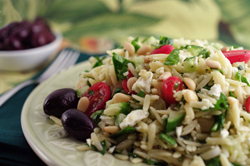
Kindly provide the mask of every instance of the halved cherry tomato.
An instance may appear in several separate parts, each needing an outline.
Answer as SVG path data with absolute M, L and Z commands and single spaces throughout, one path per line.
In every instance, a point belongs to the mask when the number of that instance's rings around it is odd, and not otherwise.
M 179 91 L 186 88 L 185 87 L 185 86 L 183 82 L 180 78 L 175 76 L 172 76 L 170 77 L 164 81 L 162 89 L 163 97 L 164 101 L 166 102 L 167 106 L 170 106 L 172 104 L 176 104 L 178 103 L 173 96 L 174 95 L 174 91 Z
M 89 116 L 96 111 L 101 109 L 104 108 L 105 104 L 110 98 L 111 93 L 110 90 L 109 86 L 106 83 L 102 82 L 98 82 L 93 85 L 87 90 L 83 96 L 84 98 L 84 96 L 88 98 L 90 102 L 88 108 L 85 113 L 88 117 Z
M 222 52 L 224 55 L 230 62 L 232 64 L 236 62 L 243 62 L 243 60 L 246 64 L 249 60 L 250 58 L 250 51 L 248 50 L 232 50 L 228 51 L 222 51 Z
M 249 96 L 246 101 L 245 104 L 246 111 L 250 113 L 250 96 Z
M 133 75 L 131 71 L 130 70 L 128 71 L 129 73 L 127 76 L 127 78 L 133 77 Z
M 169 54 L 173 51 L 172 50 L 176 49 L 171 45 L 164 45 L 162 46 L 158 48 L 157 48 L 150 53 L 152 54 Z
M 122 82 L 122 86 L 126 93 L 129 93 L 129 90 L 127 84 L 127 79 L 125 78 Z

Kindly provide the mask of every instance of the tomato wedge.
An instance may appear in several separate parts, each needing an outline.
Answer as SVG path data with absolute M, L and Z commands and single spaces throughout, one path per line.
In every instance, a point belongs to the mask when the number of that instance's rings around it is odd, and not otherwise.
M 85 113 L 86 115 L 90 117 L 91 114 L 98 110 L 100 110 L 104 107 L 106 103 L 110 98 L 111 94 L 109 86 L 106 83 L 102 82 L 98 82 L 93 85 L 87 90 L 83 96 L 84 98 L 84 96 L 88 98 L 90 102 L 88 108 Z
M 150 53 L 152 54 L 170 54 L 172 51 L 173 50 L 175 49 L 173 46 L 168 44 L 169 45 L 164 45 L 158 48 L 157 48 Z
M 246 111 L 250 113 L 250 96 L 249 96 L 246 101 L 245 104 Z
M 176 104 L 179 102 L 175 100 L 174 95 L 174 91 L 179 91 L 186 88 L 185 87 L 185 86 L 183 82 L 180 78 L 175 76 L 172 76 L 170 77 L 164 81 L 162 89 L 163 97 L 163 98 L 166 103 L 168 107 L 169 106 L 172 104 Z
M 232 64 L 236 62 L 243 62 L 243 60 L 246 64 L 249 60 L 250 58 L 250 51 L 248 50 L 232 50 L 228 51 L 222 51 L 222 52 L 224 55 L 230 62 Z

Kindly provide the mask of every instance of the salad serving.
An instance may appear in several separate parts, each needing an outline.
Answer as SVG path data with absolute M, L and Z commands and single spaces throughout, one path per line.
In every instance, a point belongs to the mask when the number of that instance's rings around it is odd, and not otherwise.
M 162 37 L 158 39 L 151 37 L 143 39 L 130 37 L 126 43 L 120 48 L 107 51 L 108 56 L 100 57 L 91 57 L 89 60 L 92 65 L 91 70 L 80 73 L 78 82 L 75 89 L 66 88 L 57 90 L 48 95 L 44 102 L 44 111 L 57 125 L 62 125 L 71 137 L 83 141 L 83 145 L 78 147 L 78 150 L 95 150 L 102 154 L 109 153 L 121 160 L 128 160 L 135 164 L 143 162 L 152 165 L 197 166 L 210 166 L 215 165 L 232 166 L 250 165 L 250 156 L 249 152 L 250 146 L 250 70 L 249 65 L 250 51 L 242 48 L 233 46 L 225 47 L 218 43 L 211 43 L 205 40 L 172 39 L 167 37 Z

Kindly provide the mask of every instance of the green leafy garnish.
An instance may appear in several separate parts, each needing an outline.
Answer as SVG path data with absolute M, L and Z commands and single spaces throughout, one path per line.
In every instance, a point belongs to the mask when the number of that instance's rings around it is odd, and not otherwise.
M 230 92 L 229 90 L 229 96 L 236 98 L 231 90 Z
M 144 97 L 145 95 L 146 94 L 142 91 L 140 91 L 137 95 L 141 97 Z
M 123 129 L 116 133 L 110 136 L 111 138 L 115 138 L 124 134 L 127 134 L 132 133 L 136 131 L 136 128 L 128 126 L 124 129 Z
M 131 43 L 134 47 L 135 48 L 135 52 L 137 52 L 140 47 L 141 46 L 137 43 L 139 38 L 138 36 L 137 38 L 136 38 L 132 41 L 131 42 Z
M 159 46 L 155 48 L 158 48 L 164 45 L 173 45 L 173 39 L 171 38 L 166 37 L 162 36 L 161 35 L 159 42 Z
M 95 58 L 97 61 L 92 68 L 92 69 L 99 66 L 103 65 L 102 61 L 107 57 L 100 57 L 102 58 L 98 57 L 95 57 Z
M 176 146 L 176 142 L 175 139 L 168 135 L 163 133 L 159 134 L 158 137 L 162 139 L 164 141 L 170 145 L 174 146 L 175 144 Z
M 165 63 L 164 64 L 169 66 L 177 64 L 179 61 L 179 50 L 175 49 L 173 50 L 172 51 L 166 59 Z
M 206 166 L 221 166 L 220 157 L 219 156 L 212 159 L 208 160 L 205 160 L 205 162 Z
M 101 114 L 102 115 L 104 110 L 99 110 L 97 111 L 92 114 L 91 115 L 90 117 L 96 125 L 97 124 L 101 121 L 100 118 Z
M 247 79 L 238 71 L 235 75 L 235 80 L 237 80 L 241 82 L 246 83 L 249 87 L 250 85 Z
M 106 140 L 104 140 L 100 142 L 102 146 L 103 150 L 101 151 L 100 151 L 93 145 L 90 146 L 95 149 L 97 151 L 103 155 L 105 155 L 107 148 L 106 144 Z
M 134 65 L 134 63 L 133 62 L 126 59 L 115 53 L 113 53 L 112 61 L 113 61 L 114 66 L 116 74 L 119 80 L 122 80 L 126 78 L 123 74 L 128 71 L 128 63 L 130 63 Z
M 179 85 L 178 81 L 177 83 L 174 84 L 174 88 L 176 91 Z
M 211 69 L 219 71 L 222 75 L 223 73 L 224 72 L 220 69 L 215 68 L 211 68 Z
M 214 109 L 223 110 L 227 110 L 229 108 L 229 104 L 226 96 L 222 93 L 221 94 L 219 99 L 216 103 Z
M 95 92 L 94 90 L 89 90 L 88 92 L 87 90 L 87 94 L 91 96 L 93 96 Z
M 235 166 L 245 166 L 234 162 L 231 163 Z
M 88 81 L 90 80 L 87 80 L 87 84 L 90 88 L 92 86 L 90 82 Z

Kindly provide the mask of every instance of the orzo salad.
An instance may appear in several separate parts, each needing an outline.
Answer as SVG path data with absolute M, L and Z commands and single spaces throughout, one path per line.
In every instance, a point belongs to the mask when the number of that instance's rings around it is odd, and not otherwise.
M 82 146 L 78 146 L 78 150 L 95 150 L 102 154 L 109 153 L 121 160 L 128 160 L 135 164 L 143 162 L 152 165 L 197 166 L 233 166 L 250 165 L 250 96 L 250 69 L 248 63 L 250 56 L 250 51 L 246 50 L 241 47 L 230 46 L 226 47 L 218 43 L 213 43 L 203 40 L 172 39 L 167 37 L 161 37 L 157 39 L 153 37 L 145 38 L 136 38 L 130 37 L 122 47 L 107 51 L 108 56 L 98 57 L 91 57 L 89 60 L 92 65 L 91 70 L 81 72 L 75 89 L 66 88 L 53 91 L 44 101 L 44 112 L 49 115 L 58 124 L 62 125 L 69 135 L 84 142 Z

